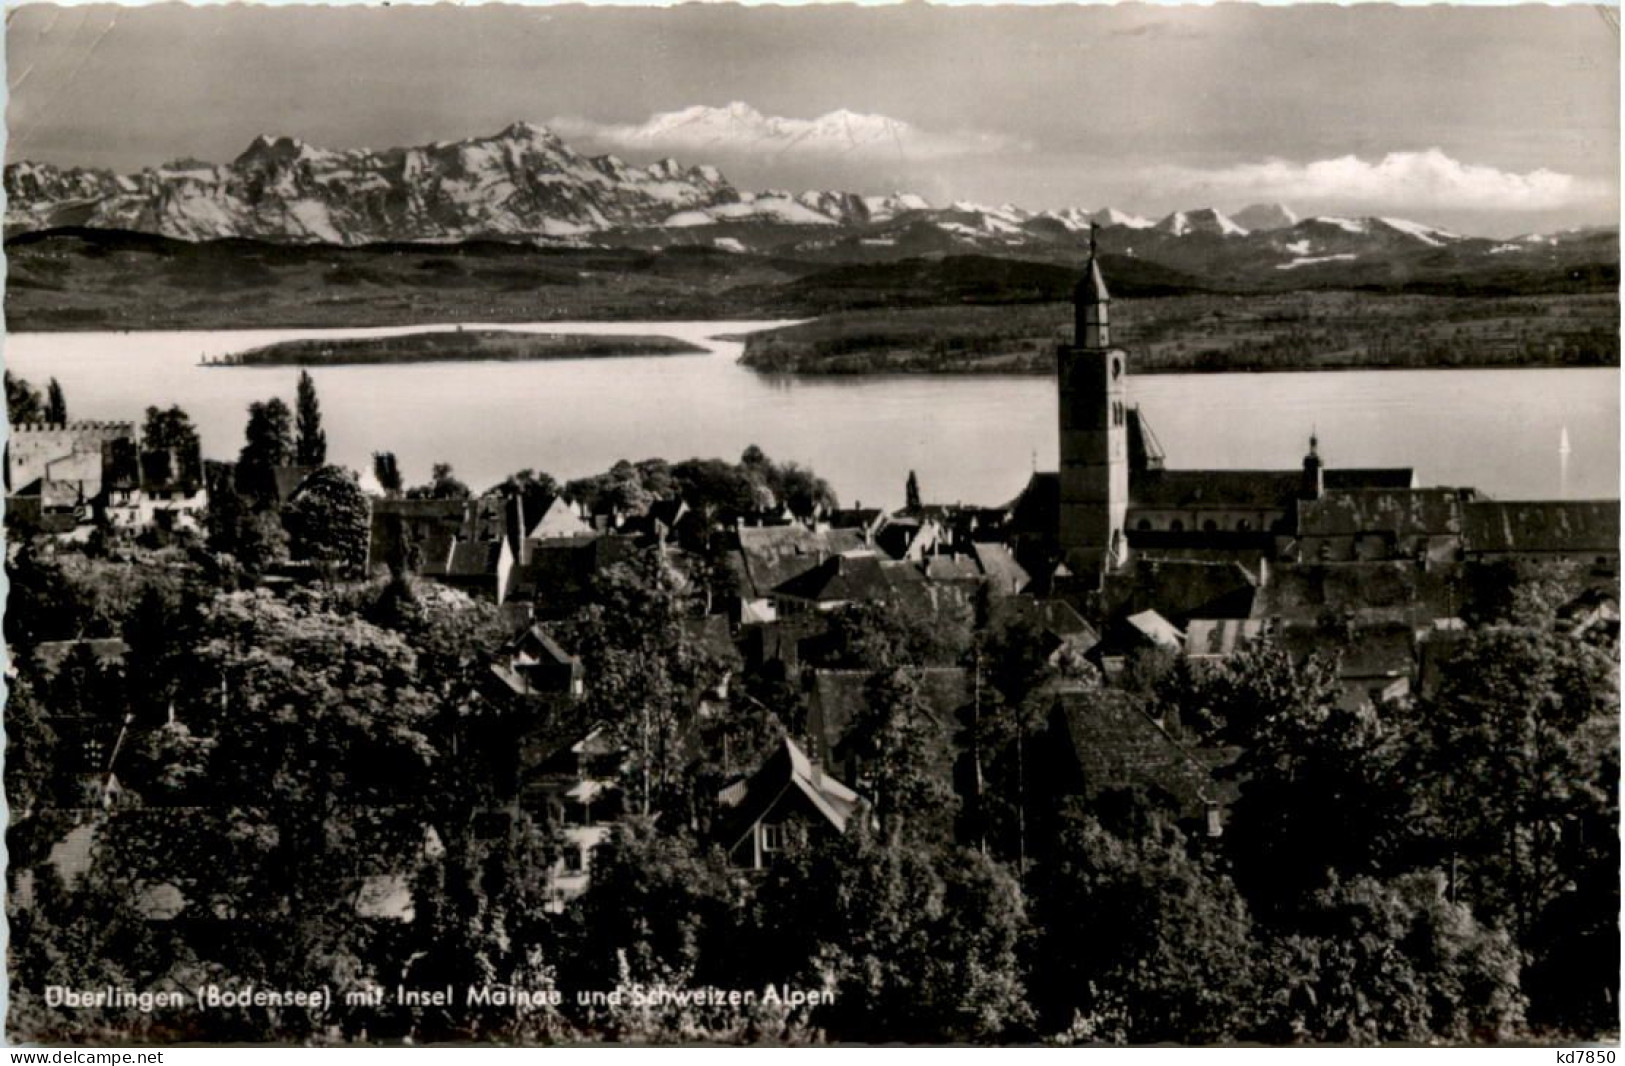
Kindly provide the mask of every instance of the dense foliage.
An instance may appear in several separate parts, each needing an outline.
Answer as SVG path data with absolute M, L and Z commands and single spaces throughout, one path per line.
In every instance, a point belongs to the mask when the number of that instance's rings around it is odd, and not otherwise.
M 12 1033 L 32 1040 L 835 1041 L 1139 1043 L 1547 1041 L 1612 1033 L 1618 995 L 1618 663 L 1613 649 L 1577 639 L 1558 622 L 1573 574 L 1531 569 L 1479 573 L 1471 619 L 1434 684 L 1413 697 L 1351 708 L 1330 659 L 1295 657 L 1268 638 L 1223 661 L 1141 655 L 1110 685 L 1093 664 L 1049 643 L 1033 617 L 946 599 L 934 612 L 860 604 L 827 613 L 803 663 L 750 664 L 704 635 L 706 613 L 722 607 L 716 558 L 668 545 L 602 568 L 579 609 L 547 631 L 580 659 L 589 684 L 581 701 L 544 712 L 490 698 L 492 652 L 513 634 L 496 605 L 402 575 L 365 579 L 366 501 L 352 473 L 322 466 L 280 507 L 259 508 L 219 486 L 205 543 L 99 552 L 35 539 L 10 546 L 6 636 L 19 668 L 6 707 Z M 718 847 L 716 793 L 796 738 L 811 752 L 807 670 L 855 675 L 860 696 L 836 773 L 868 801 L 843 834 L 794 828 L 766 871 L 743 871 Z M 1145 717 L 1216 760 L 1215 785 L 1227 794 L 1222 834 L 1166 791 L 1145 786 L 1076 795 L 1056 770 L 1063 702 L 1080 714 Z M 574 844 L 552 808 L 515 801 L 516 752 L 552 728 L 578 738 L 589 727 L 617 757 L 625 810 L 594 850 L 587 892 L 560 909 L 550 883 Z M 771 497 L 795 507 L 798 474 L 751 449 L 739 462 L 627 463 L 561 490 L 595 507 L 678 497 L 712 522 Z M 436 988 L 451 983 L 459 1002 L 197 1011 L 50 1008 L 44 988 Z M 498 1009 L 460 1001 L 468 986 L 560 991 L 560 1002 Z M 244 463 L 285 457 L 277 413 L 257 404 Z M 973 689 L 970 714 L 943 716 L 931 679 L 960 669 Z M 110 724 L 118 780 L 84 757 L 84 724 Z M 751 990 L 750 1003 L 631 999 L 649 990 Z M 540 505 L 562 489 L 548 475 L 525 470 L 500 490 Z M 118 661 L 53 642 L 114 638 L 127 645 Z M 155 408 L 151 432 L 181 442 L 190 424 Z M 818 994 L 814 1003 L 782 1003 L 758 995 L 767 987 Z M 271 583 L 287 555 L 317 573 Z M 456 498 L 443 467 L 429 489 Z

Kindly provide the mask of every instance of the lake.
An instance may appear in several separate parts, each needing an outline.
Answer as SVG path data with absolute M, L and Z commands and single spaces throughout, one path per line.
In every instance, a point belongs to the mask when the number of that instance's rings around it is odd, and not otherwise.
M 331 460 L 367 474 L 374 451 L 395 451 L 408 484 L 426 481 L 433 463 L 446 460 L 469 485 L 482 489 L 527 466 L 563 479 L 602 471 L 619 459 L 711 457 L 734 459 L 753 442 L 774 459 L 812 466 L 848 504 L 902 505 L 906 476 L 915 470 L 927 501 L 999 504 L 1015 497 L 1033 469 L 1055 469 L 1057 452 L 1054 382 L 1047 378 L 908 376 L 818 379 L 769 378 L 735 365 L 742 343 L 718 339 L 775 323 L 619 323 L 467 324 L 467 328 L 610 334 L 658 334 L 694 341 L 705 355 L 586 360 L 314 368 Z M 1413 465 L 1424 485 L 1472 486 L 1499 498 L 1617 498 L 1620 474 L 1619 371 L 1606 369 L 1388 371 L 1132 377 L 1129 390 L 1162 444 L 1170 467 L 1296 468 L 1315 430 L 1328 466 Z M 250 402 L 279 395 L 293 405 L 297 367 L 200 367 L 200 359 L 294 338 L 389 335 L 449 326 L 328 330 L 11 334 L 4 339 L 6 367 L 42 388 L 51 376 L 61 381 L 73 418 L 140 420 L 146 406 L 180 404 L 198 426 L 208 458 L 235 459 Z M 1565 461 L 1558 452 L 1565 428 L 1573 450 Z

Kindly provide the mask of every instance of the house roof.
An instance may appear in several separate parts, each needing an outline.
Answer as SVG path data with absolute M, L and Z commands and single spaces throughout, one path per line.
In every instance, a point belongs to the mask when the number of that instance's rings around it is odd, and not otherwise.
M 835 529 L 849 529 L 868 530 L 875 526 L 885 513 L 879 508 L 850 508 L 833 510 L 828 517 L 828 524 Z
M 1187 622 L 1185 650 L 1188 655 L 1194 657 L 1206 656 L 1225 657 L 1235 654 L 1263 634 L 1268 624 L 1265 619 L 1246 619 L 1220 618 L 1216 619 L 1193 619 Z
M 546 663 L 558 665 L 579 665 L 579 660 L 564 649 L 539 624 L 531 626 L 513 638 L 501 648 L 501 654 L 511 659 L 516 665 L 525 666 Z
M 731 637 L 727 617 L 713 614 L 702 617 L 684 619 L 681 624 L 686 635 L 697 643 L 714 658 L 721 662 L 728 663 L 738 659 L 738 652 Z
M 1180 630 L 1154 610 L 1145 610 L 1132 615 L 1125 619 L 1125 623 L 1152 643 L 1167 648 L 1178 650 L 1184 644 L 1184 637 Z
M 278 499 L 289 502 L 305 481 L 317 468 L 313 466 L 284 465 L 271 468 Z
M 951 553 L 931 555 L 924 562 L 924 574 L 928 579 L 939 582 L 960 581 L 979 582 L 983 576 L 982 570 L 974 556 Z
M 1024 620 L 1029 621 L 1058 640 L 1072 640 L 1090 645 L 1099 641 L 1099 635 L 1070 604 L 1062 600 L 1038 599 L 1030 595 L 1015 595 L 998 600 L 992 607 L 992 619 L 1001 622 Z
M 784 582 L 774 590 L 776 594 L 821 603 L 883 600 L 890 595 L 893 585 L 879 558 L 871 554 L 836 555 Z
M 788 793 L 798 793 L 836 832 L 844 832 L 851 818 L 865 802 L 858 794 L 817 767 L 789 737 L 784 737 L 775 750 L 755 773 L 722 789 L 717 796 L 722 812 L 717 837 L 725 850 L 732 851 L 755 825 L 770 814 Z
M 1387 679 L 1409 676 L 1417 666 L 1417 643 L 1414 631 L 1408 624 L 1394 623 L 1355 626 L 1346 637 L 1331 638 L 1316 624 L 1300 623 L 1284 626 L 1279 629 L 1281 644 L 1296 658 L 1305 658 L 1313 653 L 1338 656 L 1340 678 L 1347 680 Z
M 1215 617 L 1246 617 L 1251 613 L 1258 590 L 1258 579 L 1245 567 L 1234 561 L 1167 559 L 1142 556 L 1136 564 L 1107 576 L 1108 592 L 1115 611 L 1154 606 L 1165 617 L 1181 620 L 1192 616 Z
M 554 497 L 548 504 L 526 534 L 526 539 L 552 539 L 564 537 L 597 536 L 597 532 L 563 497 Z
M 813 673 L 811 700 L 818 705 L 822 726 L 819 751 L 832 752 L 839 748 L 854 721 L 862 717 L 868 706 L 870 680 L 875 676 L 872 671 L 819 669 Z M 972 680 L 968 671 L 958 667 L 929 667 L 911 670 L 910 674 L 918 681 L 921 694 L 939 724 L 946 727 L 956 722 L 960 711 L 972 703 L 974 697 Z
M 1173 798 L 1186 815 L 1196 815 L 1229 798 L 1226 790 L 1214 779 L 1212 767 L 1224 761 L 1223 753 L 1185 747 L 1143 711 L 1129 695 L 1110 689 L 1083 689 L 1067 686 L 1055 689 L 1051 722 L 1058 728 L 1081 775 L 1084 794 L 1091 797 L 1103 791 L 1138 787 L 1155 789 Z
M 1615 500 L 1587 501 L 1475 501 L 1464 505 L 1464 542 L 1467 551 L 1474 553 L 1572 552 L 1606 554 L 1618 552 L 1620 541 L 1619 502 Z
M 82 483 L 77 481 L 55 479 L 37 478 L 12 495 L 26 498 L 30 497 L 39 498 L 41 507 L 46 509 L 72 507 L 82 502 L 84 497 Z
M 480 578 L 495 574 L 503 545 L 501 541 L 460 541 L 453 544 L 448 561 L 446 573 L 449 578 Z
M 1002 544 L 977 541 L 971 543 L 971 551 L 983 573 L 993 587 L 1005 593 L 1019 593 L 1025 590 L 1031 582 L 1031 576 L 1018 563 L 1009 548 Z
M 866 549 L 861 533 L 851 530 L 831 530 L 817 531 L 794 525 L 740 528 L 738 534 L 744 575 L 752 599 L 764 598 L 785 582 L 817 566 L 831 556 L 847 552 L 860 552 Z

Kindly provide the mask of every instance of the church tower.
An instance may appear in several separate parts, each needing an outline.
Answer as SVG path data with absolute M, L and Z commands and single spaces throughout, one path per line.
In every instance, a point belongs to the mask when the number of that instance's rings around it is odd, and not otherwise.
M 1075 292 L 1075 343 L 1058 351 L 1058 382 L 1060 448 L 1058 541 L 1066 565 L 1078 578 L 1091 578 L 1123 564 L 1128 559 L 1125 526 L 1129 495 L 1126 395 L 1127 353 L 1110 345 L 1109 296 L 1097 259 L 1095 235 L 1091 226 L 1089 262 Z

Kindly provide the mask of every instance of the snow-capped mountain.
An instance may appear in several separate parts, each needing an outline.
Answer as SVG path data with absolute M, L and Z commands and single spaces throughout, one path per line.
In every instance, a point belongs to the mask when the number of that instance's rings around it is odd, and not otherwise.
M 546 127 L 519 122 L 492 136 L 406 148 L 334 151 L 286 137 L 259 137 L 227 165 L 180 160 L 131 175 L 23 162 L 5 168 L 8 234 L 62 227 L 128 230 L 194 241 L 228 238 L 347 245 L 402 241 L 449 242 L 487 238 L 659 248 L 675 244 L 858 263 L 970 254 L 1074 264 L 1097 226 L 1100 250 L 1219 284 L 1285 283 L 1382 282 L 1495 262 L 1497 268 L 1563 259 L 1570 247 L 1604 250 L 1615 237 L 1584 233 L 1535 235 L 1502 242 L 1480 240 L 1401 218 L 1319 216 L 1301 219 L 1284 204 L 1254 204 L 1230 216 L 1210 206 L 1174 211 L 1156 222 L 1112 207 L 1034 209 L 960 201 L 941 208 L 906 190 L 879 196 L 837 191 L 741 190 L 710 165 L 682 165 L 671 159 L 635 165 L 613 155 L 583 155 Z M 732 108 L 674 113 L 660 118 L 699 134 L 721 123 L 754 125 L 762 116 Z
M 544 127 L 517 122 L 494 136 L 383 151 L 330 151 L 289 138 L 258 137 L 232 163 L 217 167 L 193 163 L 166 166 L 127 176 L 30 164 L 7 167 L 8 227 L 72 224 L 143 231 L 188 239 L 248 237 L 350 244 L 381 241 L 511 235 L 578 236 L 618 225 L 658 223 L 677 212 L 736 203 L 741 196 L 713 167 L 683 167 L 669 159 L 638 168 L 611 156 L 583 157 Z
M 1226 237 L 1247 235 L 1248 230 L 1217 210 L 1209 208 L 1187 211 L 1175 211 L 1155 224 L 1154 230 L 1178 237 L 1194 234 L 1201 234 Z
M 1256 233 L 1289 228 L 1297 224 L 1299 216 L 1287 206 L 1277 203 L 1270 204 L 1253 204 L 1231 215 L 1233 222 L 1251 232 Z

